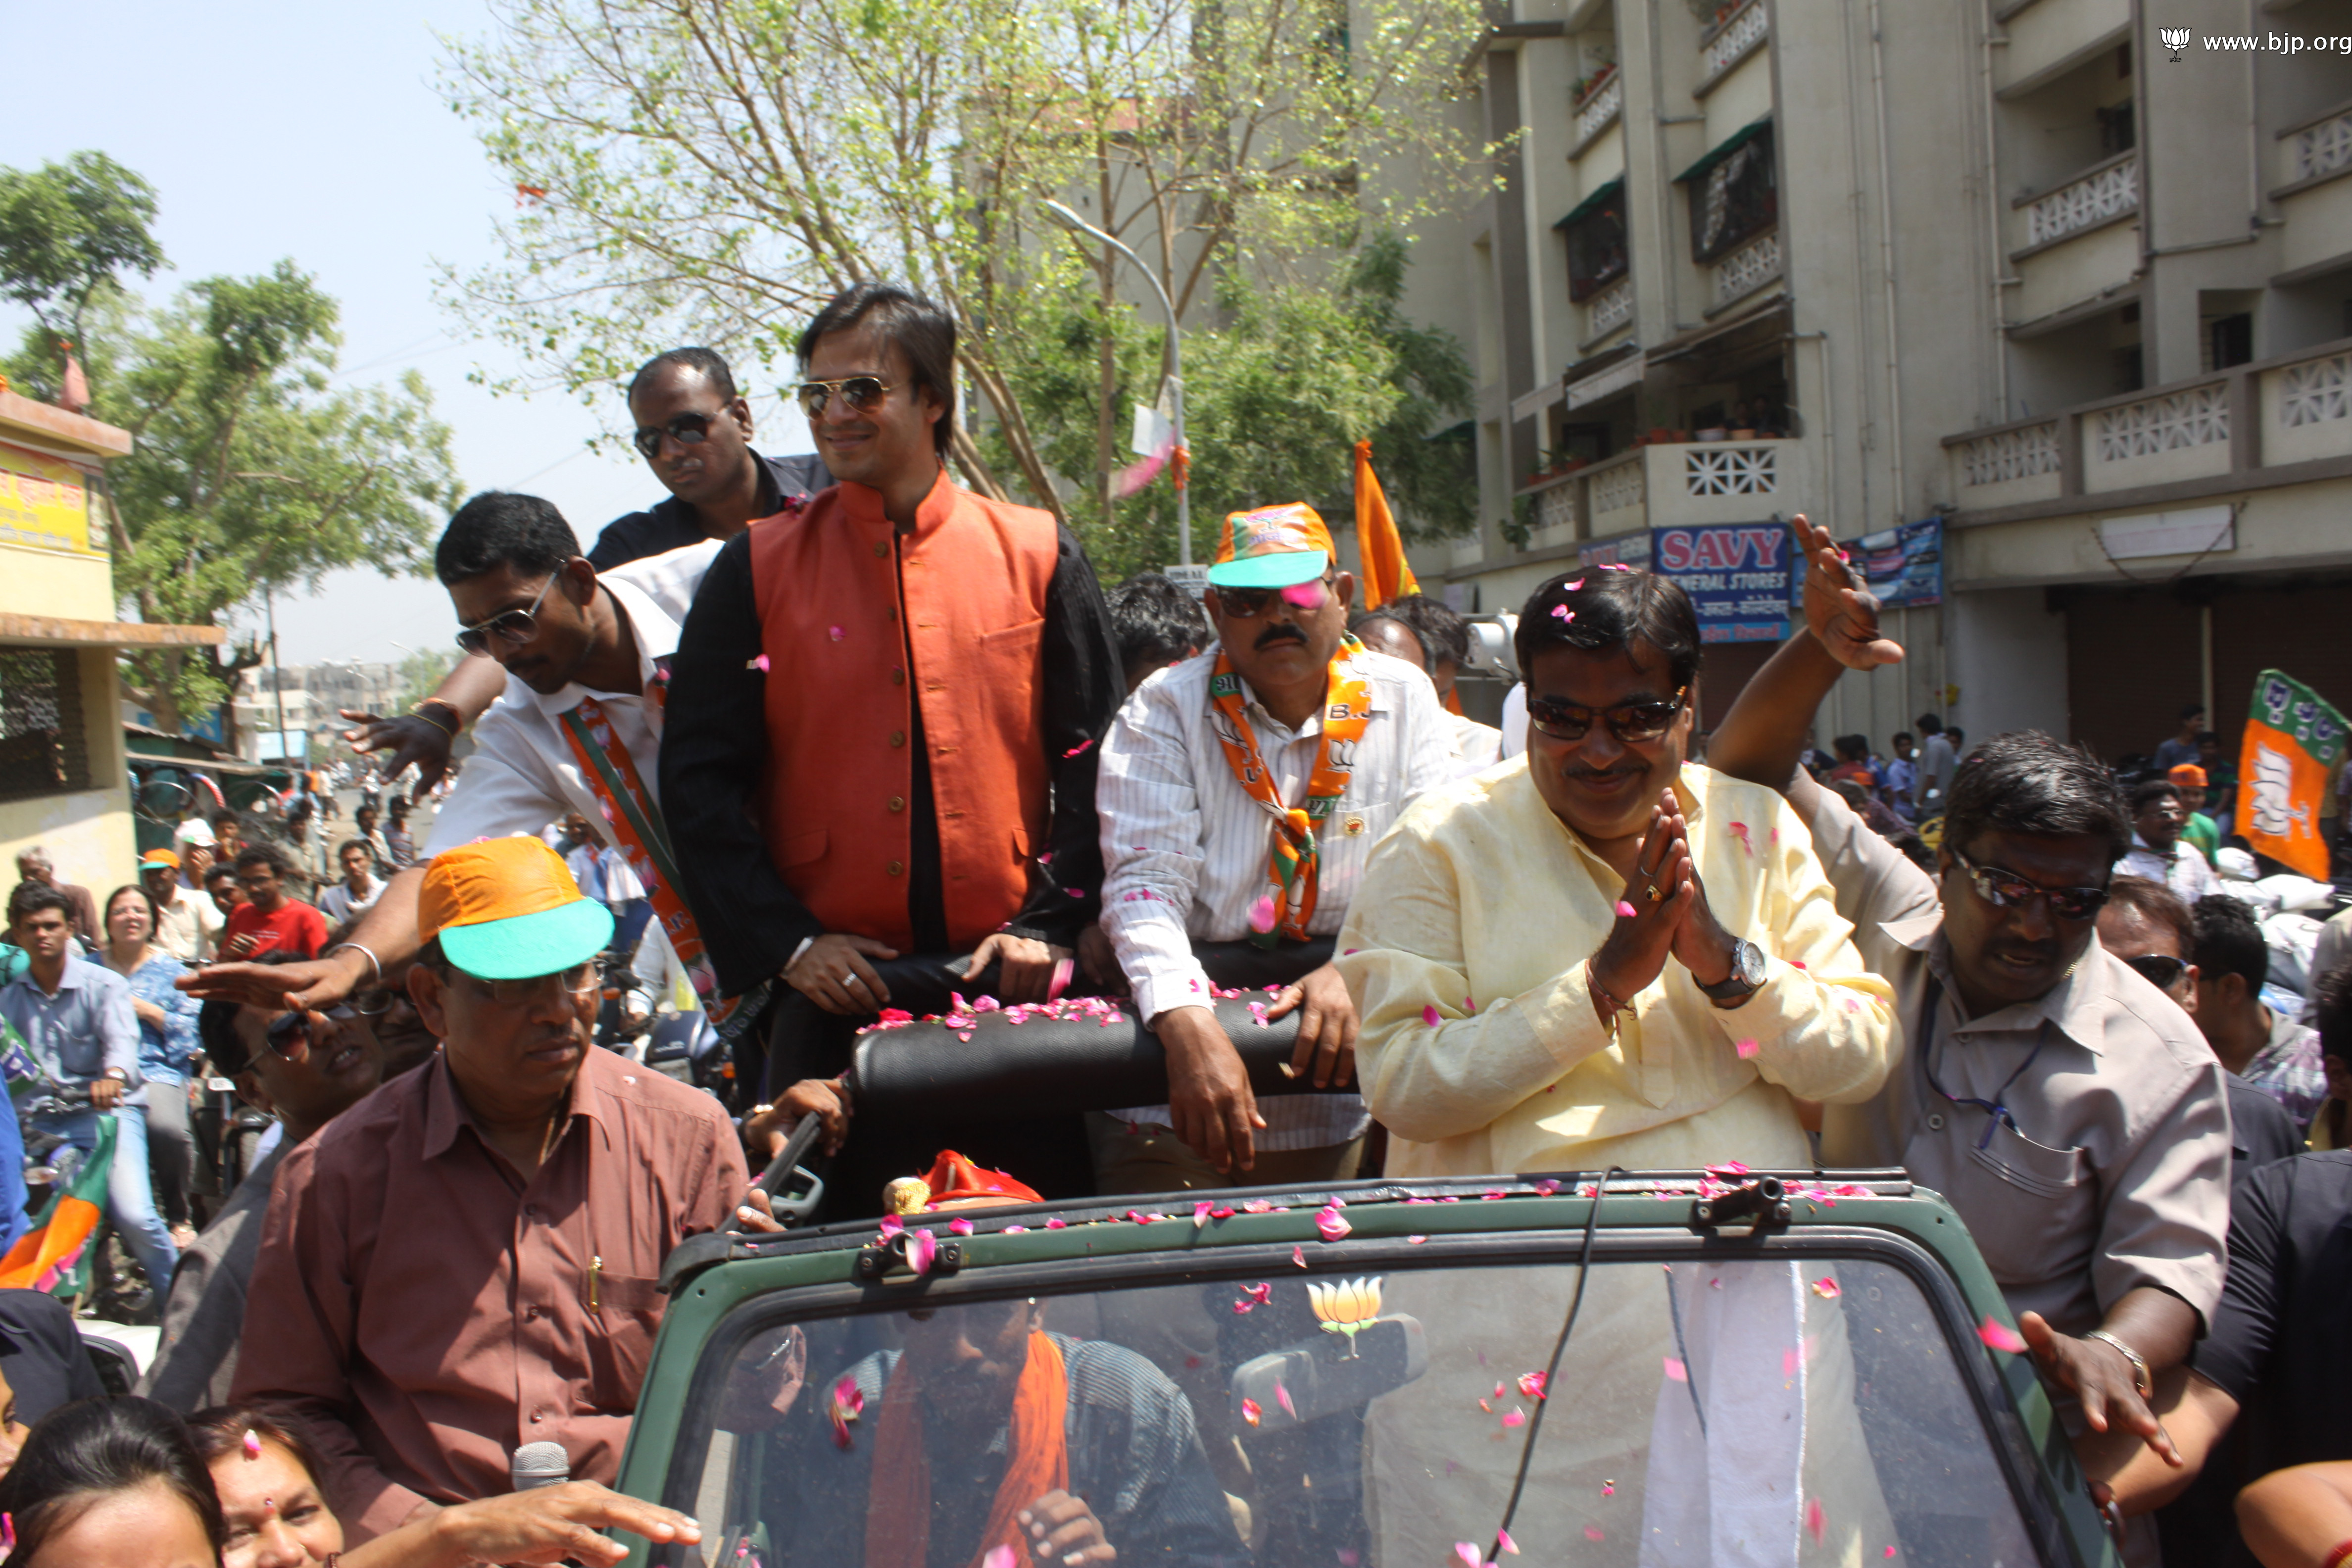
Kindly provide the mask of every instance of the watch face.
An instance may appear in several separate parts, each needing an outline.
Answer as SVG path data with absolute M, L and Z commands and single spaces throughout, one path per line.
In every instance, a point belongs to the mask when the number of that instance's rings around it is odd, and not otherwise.
M 1736 971 L 1741 982 L 1751 987 L 1760 986 L 1767 976 L 1763 955 L 1759 948 L 1751 942 L 1742 940 L 1736 943 L 1734 955 Z

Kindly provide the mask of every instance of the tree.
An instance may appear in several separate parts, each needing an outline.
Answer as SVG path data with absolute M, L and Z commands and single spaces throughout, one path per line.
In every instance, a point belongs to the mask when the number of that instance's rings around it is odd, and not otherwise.
M 0 167 L 0 293 L 27 308 L 51 340 L 49 353 L 81 344 L 91 302 L 118 285 L 125 271 L 150 277 L 166 263 L 163 250 L 148 230 L 157 213 L 153 191 L 145 180 L 99 153 L 84 151 L 30 173 Z
M 512 343 L 532 366 L 521 384 L 560 384 L 596 403 L 645 356 L 681 342 L 706 342 L 762 363 L 781 358 L 818 304 L 853 279 L 895 277 L 938 299 L 958 320 L 963 372 L 991 416 L 986 445 L 959 430 L 953 457 L 975 489 L 1021 496 L 1079 523 L 1112 527 L 1125 388 L 1150 379 L 1119 358 L 1130 329 L 1116 258 L 1072 245 L 1043 217 L 1043 200 L 1065 199 L 1145 255 L 1189 324 L 1214 325 L 1234 299 L 1224 279 L 1246 274 L 1250 290 L 1303 291 L 1332 284 L 1365 233 L 1454 203 L 1484 150 L 1464 131 L 1459 59 L 1486 26 L 1479 0 L 1015 0 L 980 5 L 917 0 L 495 0 L 500 30 L 488 44 L 454 47 L 448 91 L 517 190 L 517 215 L 502 226 L 509 262 L 452 284 L 452 300 L 477 326 Z M 1049 355 L 1062 393 L 1091 381 L 1091 446 L 1073 444 L 1074 421 L 1029 402 Z M 1347 370 L 1318 360 L 1292 365 L 1307 385 Z M 1073 322 L 1081 300 L 1096 318 L 1091 338 Z
M 451 672 L 462 656 L 457 653 L 444 654 L 428 649 L 409 653 L 399 665 L 400 690 L 394 711 L 404 712 L 414 704 L 433 694 Z
M 142 621 L 215 625 L 266 591 L 315 584 L 329 571 L 372 564 L 389 577 L 422 568 L 432 529 L 459 499 L 447 428 L 431 416 L 429 392 L 413 371 L 396 385 L 337 391 L 329 384 L 338 342 L 336 303 L 289 261 L 254 278 L 213 278 L 192 285 L 159 312 L 102 291 L 93 299 L 81 342 L 93 368 L 94 416 L 131 431 L 136 447 L 110 468 L 110 527 L 117 591 Z M 260 646 L 173 647 L 130 657 L 127 691 L 169 731 L 225 700 L 239 671 L 262 661 Z M 37 395 L 53 395 L 58 368 L 37 327 L 8 371 Z

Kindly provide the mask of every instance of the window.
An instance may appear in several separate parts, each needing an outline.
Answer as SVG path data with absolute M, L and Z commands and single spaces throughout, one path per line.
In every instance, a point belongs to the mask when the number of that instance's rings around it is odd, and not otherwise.
M 2221 370 L 2247 363 L 2253 358 L 2252 314 L 2241 312 L 2210 320 L 2206 324 L 2209 370 Z
M 1629 268 L 1623 181 L 1613 182 L 1573 211 L 1560 225 L 1566 237 L 1571 300 L 1581 303 L 1626 274 Z
M 82 704 L 75 654 L 69 650 L 0 647 L 0 799 L 15 799 L 89 788 L 89 775 Z
M 1777 220 L 1777 193 L 1772 128 L 1766 123 L 1751 128 L 1683 176 L 1689 192 L 1693 259 L 1702 265 L 1711 263 L 1742 243 L 1771 227 Z

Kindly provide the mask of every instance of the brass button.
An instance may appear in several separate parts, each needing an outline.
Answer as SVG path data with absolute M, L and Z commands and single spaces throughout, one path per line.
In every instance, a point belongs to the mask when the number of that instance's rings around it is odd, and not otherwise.
M 887 542 L 877 541 L 873 547 L 873 552 L 877 558 L 887 554 Z
M 901 811 L 905 808 L 905 801 L 903 796 L 894 795 L 889 798 L 887 805 L 890 811 L 894 813 Z
M 887 866 L 887 871 L 890 876 L 895 877 L 903 874 L 903 863 L 898 860 L 891 860 Z
M 904 731 L 895 731 L 890 733 L 889 743 L 894 748 L 904 746 L 906 738 Z
M 890 674 L 891 682 L 895 685 L 904 685 L 906 681 L 906 671 L 902 668 L 894 668 Z

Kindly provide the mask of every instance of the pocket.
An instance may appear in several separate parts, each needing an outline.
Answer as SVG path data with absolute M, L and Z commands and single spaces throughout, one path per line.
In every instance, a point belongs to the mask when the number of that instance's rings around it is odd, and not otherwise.
M 1970 1148 L 1971 1157 L 2002 1182 L 2044 1198 L 2059 1197 L 2084 1183 L 2086 1152 L 2077 1148 L 2061 1148 L 2037 1143 L 2003 1122 L 1997 1124 L 1989 1145 L 1983 1149 Z
M 976 640 L 976 650 L 985 665 L 1001 668 L 1028 670 L 1034 669 L 1040 656 L 1045 620 L 1042 617 L 985 634 Z
M 623 1393 L 633 1402 L 644 1384 L 664 1304 L 656 1279 L 605 1272 L 595 1277 L 595 1309 L 585 1312 L 588 1352 L 600 1393 Z M 580 1293 L 583 1310 L 589 1304 L 588 1286 L 584 1280 Z
M 821 828 L 794 836 L 784 842 L 781 853 L 780 868 L 792 868 L 814 862 L 824 856 L 827 847 L 827 830 Z

